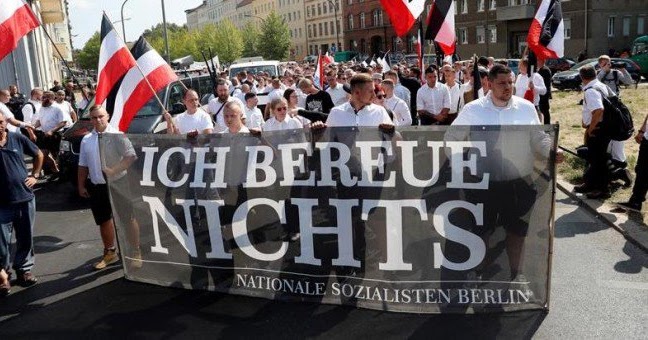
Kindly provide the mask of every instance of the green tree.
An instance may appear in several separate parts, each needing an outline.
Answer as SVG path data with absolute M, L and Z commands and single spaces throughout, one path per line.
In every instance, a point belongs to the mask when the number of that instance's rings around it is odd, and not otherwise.
M 245 37 L 242 55 L 245 57 L 259 56 L 258 45 L 260 34 L 258 26 L 249 20 L 243 27 L 241 31 L 242 36 Z
M 279 60 L 283 60 L 287 58 L 291 44 L 289 28 L 285 22 L 273 10 L 262 23 L 261 32 L 257 46 L 260 53 L 266 59 Z
M 98 66 L 99 57 L 100 49 L 100 32 L 95 32 L 92 36 L 86 43 L 83 48 L 78 54 L 76 60 L 79 66 L 83 69 L 92 70 L 96 70 Z
M 230 63 L 236 59 L 241 57 L 243 50 L 243 40 L 240 31 L 235 27 L 231 21 L 225 20 L 218 25 L 210 24 L 204 26 L 197 34 L 196 41 L 197 53 L 199 54 L 200 50 L 207 52 L 210 47 L 214 54 L 218 55 L 221 62 Z

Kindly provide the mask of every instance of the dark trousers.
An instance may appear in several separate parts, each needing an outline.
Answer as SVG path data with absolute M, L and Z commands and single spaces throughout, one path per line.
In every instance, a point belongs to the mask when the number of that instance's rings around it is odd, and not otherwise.
M 543 114 L 544 118 L 544 124 L 551 124 L 550 113 L 550 107 L 549 100 L 543 100 L 542 97 L 539 103 L 539 111 Z
M 585 183 L 595 189 L 602 190 L 608 190 L 609 174 L 609 170 L 607 164 L 608 157 L 607 153 L 607 149 L 610 139 L 602 136 L 594 136 L 592 137 L 588 137 L 587 141 L 588 153 L 588 162 L 590 166 L 589 170 L 585 174 Z
M 648 192 L 648 139 L 643 138 L 640 146 L 638 158 L 635 169 L 636 177 L 632 195 L 630 201 L 634 203 L 642 203 L 646 200 L 646 195 Z

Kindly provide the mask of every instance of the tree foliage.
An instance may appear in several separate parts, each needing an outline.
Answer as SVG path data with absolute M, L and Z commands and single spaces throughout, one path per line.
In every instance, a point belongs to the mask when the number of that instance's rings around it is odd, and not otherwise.
M 76 61 L 81 69 L 97 69 L 98 65 L 100 49 L 100 34 L 97 30 L 92 36 L 86 43 L 82 50 L 80 50 L 76 57 Z
M 271 59 L 282 60 L 287 59 L 291 43 L 289 28 L 282 18 L 273 11 L 263 20 L 261 28 L 261 34 L 257 45 L 260 53 L 266 59 Z
M 242 56 L 247 57 L 257 56 L 260 54 L 257 45 L 259 41 L 260 35 L 260 31 L 257 25 L 251 21 L 248 21 L 243 27 L 241 31 L 243 39 L 243 49 Z

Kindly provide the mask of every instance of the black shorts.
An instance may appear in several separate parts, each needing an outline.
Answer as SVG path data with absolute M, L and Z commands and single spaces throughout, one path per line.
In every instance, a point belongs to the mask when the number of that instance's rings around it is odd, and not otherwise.
M 88 181 L 86 187 L 90 195 L 91 209 L 96 224 L 99 225 L 113 218 L 113 211 L 111 203 L 107 184 L 100 184 L 96 185 Z M 132 214 L 132 206 L 126 179 L 125 178 L 113 182 L 112 184 L 114 189 L 112 193 L 113 201 L 117 210 L 117 214 L 122 222 L 131 220 Z
M 61 139 L 61 135 L 57 132 L 50 136 L 46 135 L 43 131 L 37 130 L 35 134 L 36 134 L 37 139 L 36 143 L 39 149 L 48 151 L 54 155 L 58 155 Z

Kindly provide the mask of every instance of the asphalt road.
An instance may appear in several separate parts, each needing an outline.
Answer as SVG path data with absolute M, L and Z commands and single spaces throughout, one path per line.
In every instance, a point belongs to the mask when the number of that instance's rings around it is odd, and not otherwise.
M 119 266 L 100 272 L 92 272 L 91 266 L 103 249 L 88 207 L 76 197 L 71 186 L 64 183 L 50 183 L 39 188 L 36 238 L 37 262 L 33 272 L 40 278 L 39 284 L 29 289 L 15 288 L 9 297 L 0 301 L 0 339 L 75 338 L 247 338 L 497 338 L 612 338 L 635 339 L 644 338 L 648 332 L 648 255 L 629 243 L 615 230 L 608 228 L 560 192 L 556 207 L 556 223 L 550 312 L 537 311 L 481 315 L 419 315 L 379 312 L 348 307 L 274 301 L 208 292 L 166 288 L 126 281 Z

